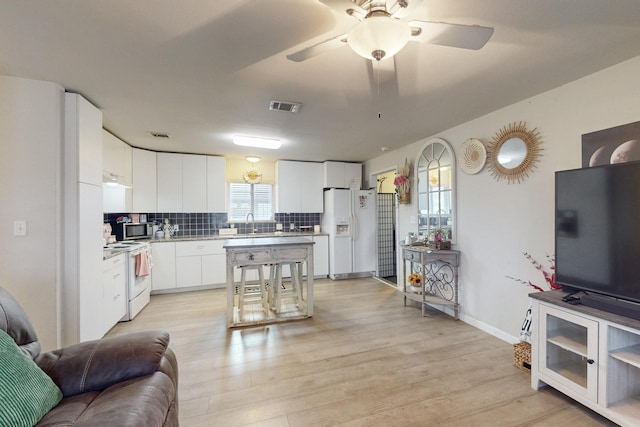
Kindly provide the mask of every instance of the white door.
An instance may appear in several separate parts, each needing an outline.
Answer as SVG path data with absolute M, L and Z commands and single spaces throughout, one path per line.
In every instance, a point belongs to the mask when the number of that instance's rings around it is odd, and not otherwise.
M 377 243 L 376 234 L 377 230 L 376 217 L 376 195 L 374 191 L 354 191 L 353 209 L 355 221 L 353 240 L 354 242 L 354 272 L 367 272 L 376 270 L 377 260 Z
M 330 270 L 330 275 L 333 279 L 336 275 L 352 273 L 352 259 L 351 236 L 333 236 L 330 240 L 330 262 L 329 266 Z

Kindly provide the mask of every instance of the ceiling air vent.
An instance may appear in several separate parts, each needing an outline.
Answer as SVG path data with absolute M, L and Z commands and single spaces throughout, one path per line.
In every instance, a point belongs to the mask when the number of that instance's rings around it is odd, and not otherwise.
M 172 137 L 167 133 L 161 132 L 148 131 L 147 133 L 153 137 L 156 138 L 161 138 L 168 139 Z
M 303 104 L 294 102 L 278 101 L 272 100 L 270 102 L 269 109 L 273 111 L 281 111 L 295 113 L 299 112 Z

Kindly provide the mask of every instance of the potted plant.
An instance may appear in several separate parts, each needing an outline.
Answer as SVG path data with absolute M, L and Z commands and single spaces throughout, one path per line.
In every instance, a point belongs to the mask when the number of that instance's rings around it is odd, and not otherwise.
M 411 273 L 408 277 L 408 281 L 410 286 L 410 290 L 417 293 L 422 291 L 422 283 L 423 285 L 422 275 L 418 273 Z
M 530 372 L 531 362 L 531 329 L 533 324 L 532 313 L 532 306 L 529 304 L 520 332 L 520 341 L 514 344 L 514 365 L 523 370 Z M 526 281 L 510 276 L 506 277 L 522 284 L 529 286 L 538 291 L 553 290 L 562 289 L 555 281 L 555 257 L 552 255 L 547 255 L 546 258 L 550 265 L 548 270 L 529 253 L 523 252 L 524 257 L 531 262 L 537 270 L 541 272 L 545 281 L 549 289 L 545 289 L 541 286 L 537 285 L 530 281 Z
M 427 245 L 435 249 L 440 250 L 451 249 L 451 243 L 448 239 L 449 235 L 449 230 L 440 228 L 429 230 L 427 237 Z

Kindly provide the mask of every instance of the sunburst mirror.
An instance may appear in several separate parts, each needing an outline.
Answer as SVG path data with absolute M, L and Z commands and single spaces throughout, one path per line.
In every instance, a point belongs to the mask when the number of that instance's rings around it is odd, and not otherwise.
M 494 137 L 487 147 L 488 166 L 491 173 L 498 181 L 504 178 L 510 183 L 519 183 L 529 176 L 539 160 L 541 148 L 540 147 L 541 142 L 540 135 L 536 127 L 531 130 L 527 129 L 525 122 L 514 122 L 502 128 Z

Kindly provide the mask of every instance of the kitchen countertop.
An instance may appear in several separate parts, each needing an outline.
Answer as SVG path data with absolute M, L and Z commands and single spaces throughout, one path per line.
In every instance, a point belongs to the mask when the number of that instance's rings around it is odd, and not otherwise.
M 121 254 L 126 253 L 127 249 L 103 249 L 103 261 L 112 258 Z
M 266 238 L 250 237 L 252 236 L 241 239 L 227 239 L 224 245 L 225 249 L 234 248 L 266 247 L 289 245 L 314 244 L 314 242 L 310 242 L 306 239 L 304 239 L 299 236 L 270 236 Z
M 228 235 L 217 235 L 219 234 L 211 235 L 189 236 L 175 236 L 168 238 L 156 238 L 148 240 L 151 243 L 172 242 L 206 240 L 221 240 L 247 238 L 254 238 L 293 237 L 299 237 L 328 236 L 328 233 L 298 232 L 271 232 L 267 233 L 242 234 Z
M 286 238 L 299 237 L 328 236 L 328 233 L 298 232 L 272 232 L 268 233 L 243 234 L 227 235 L 219 235 L 181 236 L 175 236 L 167 239 L 163 238 L 157 238 L 142 240 L 139 241 L 143 242 L 155 243 L 188 241 L 209 240 L 225 240 L 229 239 L 266 238 L 281 237 Z M 127 249 L 103 249 L 103 260 L 106 260 L 126 252 Z

